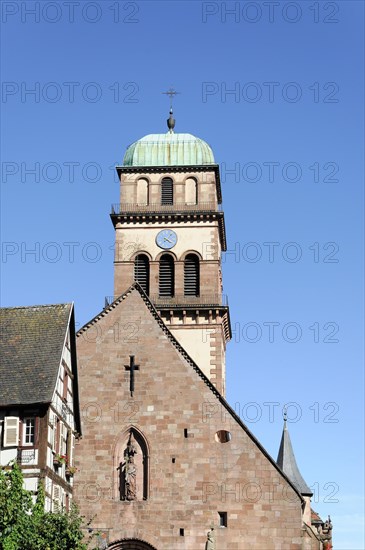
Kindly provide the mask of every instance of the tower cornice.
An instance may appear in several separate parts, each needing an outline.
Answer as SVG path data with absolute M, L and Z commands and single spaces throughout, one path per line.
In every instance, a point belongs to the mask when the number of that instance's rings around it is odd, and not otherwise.
M 227 251 L 226 233 L 225 229 L 224 214 L 222 211 L 211 211 L 197 210 L 177 211 L 173 212 L 169 211 L 149 211 L 151 212 L 141 211 L 137 212 L 131 209 L 124 209 L 122 205 L 113 205 L 110 216 L 114 227 L 118 224 L 141 223 L 178 222 L 193 222 L 198 220 L 205 221 L 218 221 L 219 233 L 222 251 Z

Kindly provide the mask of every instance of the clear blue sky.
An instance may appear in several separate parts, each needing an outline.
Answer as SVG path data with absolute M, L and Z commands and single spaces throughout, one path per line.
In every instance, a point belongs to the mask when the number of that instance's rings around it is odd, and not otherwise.
M 104 296 L 113 294 L 113 228 L 109 218 L 110 204 L 119 200 L 119 189 L 111 167 L 121 162 L 127 145 L 146 134 L 165 131 L 169 100 L 160 93 L 172 85 L 181 93 L 175 101 L 176 131 L 195 134 L 209 142 L 221 167 L 228 245 L 224 266 L 224 290 L 229 296 L 234 337 L 228 348 L 227 399 L 275 459 L 282 431 L 282 408 L 287 402 L 290 432 L 301 472 L 315 493 L 314 510 L 333 519 L 335 549 L 364 549 L 362 530 L 363 474 L 363 154 L 364 36 L 362 2 L 161 2 L 82 1 L 78 2 L 2 2 L 2 205 L 2 306 L 74 301 L 79 327 L 103 308 Z

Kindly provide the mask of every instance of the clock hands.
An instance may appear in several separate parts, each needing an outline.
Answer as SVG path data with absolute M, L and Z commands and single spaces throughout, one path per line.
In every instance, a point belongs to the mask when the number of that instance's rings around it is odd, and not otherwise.
M 173 248 L 176 244 L 178 239 L 176 233 L 172 230 L 161 230 L 156 237 L 156 242 L 159 247 L 165 249 L 169 249 Z

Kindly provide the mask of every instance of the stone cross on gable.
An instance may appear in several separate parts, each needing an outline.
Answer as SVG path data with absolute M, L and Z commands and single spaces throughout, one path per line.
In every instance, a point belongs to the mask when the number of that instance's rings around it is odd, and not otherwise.
M 139 370 L 140 365 L 135 364 L 134 359 L 135 361 L 135 357 L 134 355 L 130 355 L 130 363 L 129 365 L 125 365 L 125 370 L 129 371 L 130 375 L 130 389 L 131 397 L 133 397 L 134 388 L 135 376 L 134 377 L 135 370 Z

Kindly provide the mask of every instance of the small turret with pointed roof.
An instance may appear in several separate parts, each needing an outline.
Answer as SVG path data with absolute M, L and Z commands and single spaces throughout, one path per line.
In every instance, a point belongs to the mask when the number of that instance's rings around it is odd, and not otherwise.
M 312 496 L 313 493 L 308 486 L 302 476 L 297 465 L 287 425 L 287 412 L 284 410 L 284 425 L 277 461 L 278 466 L 280 467 L 297 489 L 303 496 Z

